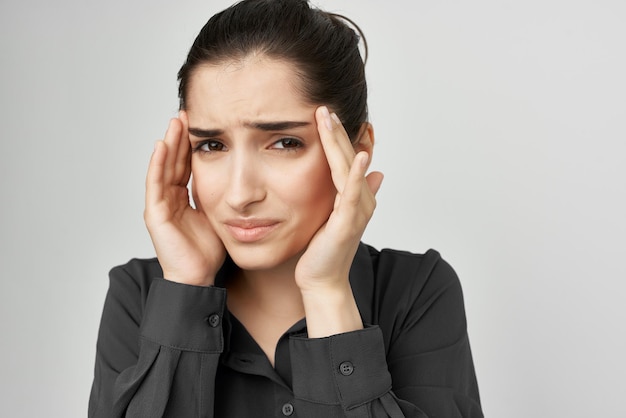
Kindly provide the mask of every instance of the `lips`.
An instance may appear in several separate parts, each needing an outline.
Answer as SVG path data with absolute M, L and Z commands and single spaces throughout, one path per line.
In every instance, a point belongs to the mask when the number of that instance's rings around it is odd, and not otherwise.
M 233 219 L 223 222 L 226 228 L 234 239 L 239 242 L 248 243 L 259 241 L 267 236 L 278 226 L 279 222 L 278 220 L 270 219 Z

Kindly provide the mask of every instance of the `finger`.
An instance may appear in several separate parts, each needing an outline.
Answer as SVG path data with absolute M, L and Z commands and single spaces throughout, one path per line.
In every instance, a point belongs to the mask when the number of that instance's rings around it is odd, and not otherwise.
M 384 177 L 383 173 L 375 171 L 370 173 L 366 176 L 366 181 L 369 189 L 371 193 L 375 196 L 379 190 L 384 178 Z
M 333 112 L 330 114 L 331 118 L 334 123 L 334 127 L 333 131 L 337 133 L 336 138 L 337 142 L 348 162 L 351 164 L 356 154 L 352 143 L 348 134 L 339 118 L 337 114 Z
M 347 179 L 345 187 L 341 196 L 342 203 L 345 202 L 352 206 L 358 206 L 363 196 L 363 189 L 365 172 L 367 168 L 369 156 L 366 152 L 362 151 L 357 154 L 354 159 Z
M 337 123 L 332 119 L 326 106 L 321 106 L 316 111 L 316 116 L 317 126 L 320 138 L 325 155 L 330 168 L 333 181 L 338 191 L 342 193 L 353 159 L 347 156 L 338 139 L 342 139 L 340 133 L 338 135 Z M 349 142 L 348 138 L 343 138 L 347 144 Z
M 164 181 L 165 161 L 167 156 L 167 148 L 163 141 L 156 141 L 153 153 L 151 157 L 146 178 L 146 209 L 155 205 L 163 199 Z
M 182 124 L 178 118 L 171 118 L 165 137 L 164 142 L 167 148 L 167 153 L 164 165 L 164 171 L 163 175 L 164 183 L 170 185 L 178 185 L 180 182 L 180 178 L 176 172 L 176 163 L 179 156 L 179 146 L 181 138 Z
M 379 189 L 384 178 L 383 173 L 375 171 L 370 173 L 365 177 L 365 173 L 369 165 L 370 160 L 369 156 L 365 151 L 361 151 L 355 157 L 353 166 L 351 168 L 348 181 L 340 200 L 348 202 L 349 205 L 362 207 L 370 217 L 376 205 L 376 201 L 375 196 Z
M 179 182 L 180 185 L 187 185 L 191 171 L 191 149 L 188 131 L 188 118 L 187 114 L 183 109 L 179 113 L 179 119 L 181 123 L 181 131 L 175 170 L 175 175 Z

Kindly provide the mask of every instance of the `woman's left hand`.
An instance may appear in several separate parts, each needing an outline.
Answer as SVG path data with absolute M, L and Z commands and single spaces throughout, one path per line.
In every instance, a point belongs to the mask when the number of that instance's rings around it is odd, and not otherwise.
M 318 295 L 327 301 L 330 295 L 353 298 L 348 280 L 349 272 L 362 235 L 372 215 L 376 205 L 375 196 L 383 180 L 383 175 L 379 172 L 366 173 L 370 160 L 369 153 L 362 151 L 356 153 L 346 132 L 335 114 L 331 116 L 326 106 L 316 109 L 316 119 L 321 142 L 329 164 L 333 181 L 337 191 L 333 210 L 327 221 L 316 233 L 296 266 L 295 276 L 296 282 L 302 292 L 306 307 L 307 298 L 315 300 Z M 367 131 L 364 148 L 371 150 L 373 139 Z M 310 319 L 307 312 L 307 324 Z

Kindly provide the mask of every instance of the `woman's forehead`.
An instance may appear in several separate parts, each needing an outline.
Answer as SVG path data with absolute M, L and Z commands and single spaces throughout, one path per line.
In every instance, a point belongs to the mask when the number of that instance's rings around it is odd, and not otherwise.
M 207 120 L 207 122 L 235 124 L 239 125 L 262 122 L 313 120 L 316 107 L 307 101 L 298 87 L 299 79 L 292 64 L 267 58 L 253 58 L 244 61 L 228 62 L 216 65 L 206 65 L 199 67 L 192 76 L 188 93 L 187 110 L 191 119 Z

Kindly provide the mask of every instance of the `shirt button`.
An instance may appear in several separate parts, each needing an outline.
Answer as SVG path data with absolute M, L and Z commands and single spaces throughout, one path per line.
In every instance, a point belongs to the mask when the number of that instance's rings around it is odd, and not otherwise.
M 293 405 L 289 403 L 285 403 L 282 407 L 282 411 L 283 415 L 287 416 L 291 416 L 293 414 L 294 410 L 294 409 Z
M 342 362 L 339 367 L 339 369 L 342 375 L 347 376 L 351 375 L 354 371 L 354 367 L 352 363 L 348 361 L 344 362 Z
M 205 319 L 208 323 L 210 326 L 214 328 L 218 326 L 220 322 L 220 318 L 218 314 L 212 314 L 206 318 Z

